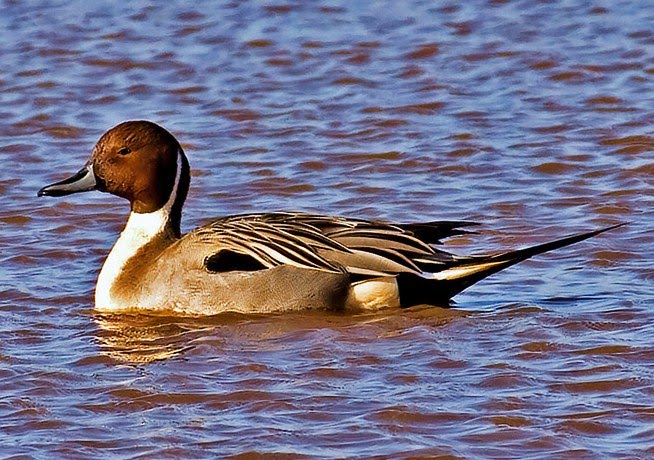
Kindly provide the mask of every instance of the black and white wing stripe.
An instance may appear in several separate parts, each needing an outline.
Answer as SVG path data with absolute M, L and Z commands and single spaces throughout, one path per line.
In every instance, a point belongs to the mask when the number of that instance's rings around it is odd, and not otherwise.
M 425 262 L 431 268 L 452 260 L 452 256 L 444 251 L 438 251 L 414 234 L 413 229 L 379 222 L 300 213 L 281 212 L 279 213 L 240 215 L 220 219 L 192 232 L 198 237 L 223 251 L 231 251 L 251 257 L 267 268 L 285 264 L 303 268 L 335 272 L 349 272 L 370 276 L 393 275 L 404 272 L 422 274 Z M 436 234 L 440 238 L 464 232 L 458 227 L 470 224 L 446 222 L 441 226 L 435 222 L 414 227 L 418 233 L 422 233 L 430 243 L 437 243 Z

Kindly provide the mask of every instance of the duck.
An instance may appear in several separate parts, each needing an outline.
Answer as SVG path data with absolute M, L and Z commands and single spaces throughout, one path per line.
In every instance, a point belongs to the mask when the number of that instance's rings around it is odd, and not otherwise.
M 90 191 L 106 192 L 130 201 L 130 213 L 124 228 L 105 260 L 98 276 L 95 291 L 95 308 L 102 312 L 159 312 L 198 316 L 225 313 L 274 313 L 314 309 L 350 312 L 427 305 L 449 306 L 451 298 L 484 278 L 536 255 L 576 243 L 623 225 L 619 224 L 568 236 L 534 246 L 487 255 L 459 256 L 437 247 L 447 238 L 475 232 L 470 228 L 478 224 L 468 221 L 432 221 L 407 224 L 288 211 L 223 216 L 185 234 L 180 231 L 182 210 L 190 185 L 190 165 L 180 143 L 168 130 L 151 121 L 135 120 L 120 123 L 103 134 L 94 146 L 90 159 L 76 174 L 40 189 L 36 195 L 55 197 Z

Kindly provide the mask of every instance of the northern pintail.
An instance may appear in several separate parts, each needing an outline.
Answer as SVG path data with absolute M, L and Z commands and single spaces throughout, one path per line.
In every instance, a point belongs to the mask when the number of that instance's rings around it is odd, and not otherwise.
M 394 224 L 368 220 L 289 212 L 239 215 L 220 218 L 184 235 L 180 233 L 181 212 L 190 184 L 189 163 L 178 141 L 167 130 L 150 121 L 126 121 L 112 128 L 99 139 L 87 164 L 72 177 L 42 188 L 37 196 L 60 196 L 92 190 L 107 192 L 129 200 L 131 211 L 125 227 L 100 271 L 95 292 L 96 308 L 103 311 L 162 310 L 191 315 L 209 315 L 228 311 L 250 313 L 288 311 L 315 308 L 338 310 L 359 310 L 427 304 L 446 305 L 450 298 L 483 278 L 535 255 L 581 241 L 620 225 L 574 235 L 532 247 L 488 256 L 456 256 L 434 247 L 444 238 L 468 232 L 471 222 L 446 221 L 411 224 Z

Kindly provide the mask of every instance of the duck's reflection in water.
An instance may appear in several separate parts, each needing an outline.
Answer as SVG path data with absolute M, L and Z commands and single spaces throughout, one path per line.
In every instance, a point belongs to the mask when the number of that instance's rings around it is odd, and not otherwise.
M 185 318 L 136 314 L 95 314 L 94 319 L 98 327 L 97 336 L 102 353 L 120 362 L 138 364 L 168 359 L 179 355 L 193 348 L 195 339 L 210 333 L 215 329 L 215 325 L 192 318 Z
M 122 363 L 141 364 L 180 356 L 201 345 L 210 347 L 212 356 L 219 353 L 227 358 L 232 354 L 240 355 L 245 350 L 260 352 L 284 349 L 289 350 L 305 349 L 323 345 L 324 335 L 338 337 L 348 342 L 375 343 L 382 338 L 404 333 L 414 327 L 429 328 L 439 328 L 458 318 L 467 316 L 472 312 L 423 305 L 404 310 L 392 309 L 357 314 L 330 312 L 314 310 L 288 314 L 248 315 L 229 313 L 206 317 L 188 317 L 136 314 L 94 314 L 94 320 L 98 326 L 97 335 L 102 354 Z

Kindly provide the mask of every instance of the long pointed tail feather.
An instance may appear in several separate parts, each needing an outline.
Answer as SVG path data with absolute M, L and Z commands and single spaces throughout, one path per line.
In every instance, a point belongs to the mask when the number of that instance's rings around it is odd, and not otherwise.
M 479 281 L 491 275 L 534 256 L 579 242 L 616 228 L 626 225 L 626 223 L 621 223 L 612 226 L 584 233 L 569 236 L 549 242 L 518 250 L 509 251 L 489 256 L 474 256 L 462 259 L 449 266 L 419 279 L 407 279 L 410 277 L 403 277 L 399 280 L 409 292 L 414 291 L 403 300 L 411 301 L 417 295 L 421 298 L 420 303 L 442 303 Z M 431 296 L 431 300 L 426 300 Z

